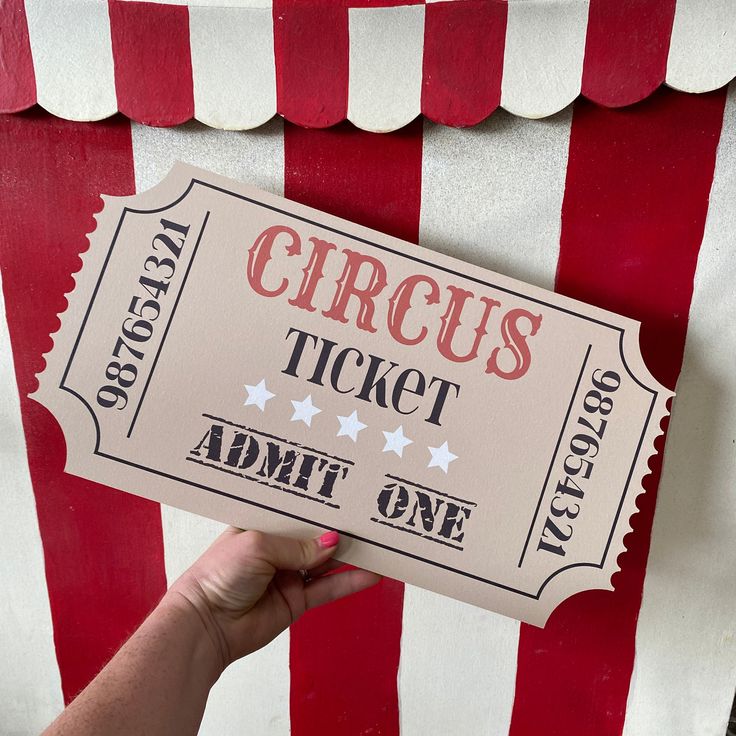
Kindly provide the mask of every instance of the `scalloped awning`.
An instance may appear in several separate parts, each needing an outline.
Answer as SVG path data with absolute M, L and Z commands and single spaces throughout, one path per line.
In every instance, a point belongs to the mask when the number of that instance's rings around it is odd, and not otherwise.
M 388 131 L 402 127 L 420 114 L 446 125 L 469 126 L 482 120 L 500 106 L 517 115 L 539 119 L 561 110 L 580 94 L 605 106 L 623 106 L 645 98 L 662 83 L 687 92 L 705 92 L 722 86 L 736 76 L 736 2 L 729 0 L 460 0 L 397 3 L 380 0 L 251 0 L 195 0 L 179 4 L 110 0 L 8 0 L 0 3 L 0 112 L 15 112 L 37 104 L 59 117 L 75 120 L 98 120 L 119 112 L 147 125 L 172 126 L 194 117 L 212 127 L 250 130 L 277 114 L 306 127 L 326 127 L 347 119 L 365 130 Z

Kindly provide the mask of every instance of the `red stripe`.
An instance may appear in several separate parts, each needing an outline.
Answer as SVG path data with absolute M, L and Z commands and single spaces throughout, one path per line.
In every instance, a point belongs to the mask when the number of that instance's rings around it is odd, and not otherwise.
M 193 80 L 189 41 L 189 17 L 187 7 L 149 3 L 108 0 L 116 88 L 119 111 L 139 122 L 156 126 L 172 126 L 189 120 L 194 116 Z
M 385 579 L 377 588 L 309 613 L 291 629 L 291 732 L 293 736 L 354 736 L 358 734 L 381 734 L 388 736 L 400 733 L 397 687 L 403 601 L 403 584 Z M 397 132 L 384 134 L 367 133 L 346 123 L 324 131 L 306 130 L 286 123 L 285 127 L 285 196 L 416 243 L 418 238 L 421 186 L 422 125 L 419 119 Z
M 36 102 L 36 86 L 25 11 L 23 0 L 4 0 L 0 5 L 0 112 L 14 112 L 28 108 Z
M 425 9 L 425 23 L 423 69 L 422 112 L 436 122 L 456 126 L 467 126 L 477 124 L 500 105 L 507 16 L 506 2 L 489 2 L 485 0 L 457 0 L 453 2 L 429 3 Z
M 694 274 L 706 216 L 725 101 L 725 89 L 702 95 L 688 95 L 663 89 L 634 108 L 614 111 L 583 100 L 575 103 L 562 220 L 561 247 L 556 290 L 642 321 L 641 342 L 643 356 L 654 377 L 673 389 L 681 366 Z M 614 576 L 615 591 L 589 591 L 567 600 L 553 614 L 544 630 L 522 625 L 519 645 L 517 682 L 510 736 L 525 736 L 542 731 L 550 736 L 617 736 L 622 732 L 634 655 L 635 637 L 661 461 L 659 456 L 649 462 L 653 472 L 643 481 L 647 493 L 639 499 L 640 512 L 632 518 L 634 533 L 627 536 L 627 552 L 620 557 L 621 571 Z
M 402 6 L 421 5 L 425 5 L 425 0 L 345 0 L 345 4 L 351 8 L 381 8 Z M 452 0 L 453 2 L 458 0 Z
M 649 95 L 664 81 L 676 0 L 590 0 L 582 85 L 582 94 L 598 103 L 612 107 L 624 106 L 643 99 Z
M 166 586 L 159 505 L 63 473 L 66 446 L 58 424 L 45 409 L 26 396 L 38 385 L 34 375 L 44 367 L 42 355 L 52 347 L 51 333 L 58 329 L 57 313 L 66 309 L 64 294 L 74 288 L 70 274 L 80 268 L 78 253 L 88 248 L 85 234 L 96 227 L 91 213 L 100 209 L 99 193 L 130 194 L 135 190 L 129 122 L 119 117 L 101 123 L 73 123 L 37 111 L 0 117 L 0 159 L 4 164 L 0 202 L 0 263 L 30 468 L 43 544 L 56 651 L 66 702 L 84 687 L 159 599 Z
M 278 112 L 294 123 L 308 127 L 323 128 L 344 120 L 347 114 L 348 82 L 348 11 L 341 1 L 327 0 L 305 3 L 298 0 L 274 0 L 273 13 Z

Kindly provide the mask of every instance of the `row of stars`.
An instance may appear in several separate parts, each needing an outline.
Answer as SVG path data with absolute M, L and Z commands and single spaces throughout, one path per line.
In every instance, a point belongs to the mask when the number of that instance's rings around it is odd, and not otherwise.
M 266 403 L 276 395 L 266 388 L 265 379 L 262 379 L 257 385 L 244 385 L 248 395 L 244 403 L 245 406 L 255 405 L 263 412 L 266 408 Z M 358 442 L 358 434 L 368 426 L 359 420 L 356 409 L 348 416 L 337 416 L 340 426 L 336 437 L 346 436 L 354 442 Z M 323 411 L 314 405 L 310 394 L 302 401 L 291 401 L 294 410 L 290 421 L 301 421 L 311 428 L 312 418 Z M 383 452 L 393 452 L 401 458 L 405 447 L 414 442 L 404 435 L 402 424 L 394 432 L 383 431 L 385 442 Z M 447 473 L 449 464 L 459 457 L 450 451 L 446 440 L 440 447 L 428 447 L 431 457 L 427 468 L 437 467 Z

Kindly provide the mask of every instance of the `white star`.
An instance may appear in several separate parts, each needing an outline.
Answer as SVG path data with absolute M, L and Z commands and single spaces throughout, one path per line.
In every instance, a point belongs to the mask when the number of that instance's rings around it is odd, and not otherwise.
M 355 443 L 357 440 L 357 436 L 360 431 L 368 426 L 358 419 L 357 411 L 354 410 L 350 416 L 338 416 L 337 418 L 340 424 L 340 428 L 336 436 L 349 436 Z
M 310 393 L 302 402 L 292 400 L 291 402 L 294 408 L 294 412 L 291 418 L 291 421 L 303 421 L 307 426 L 311 427 L 312 418 L 323 410 L 314 406 L 312 402 L 312 398 Z
M 386 443 L 383 449 L 383 452 L 394 451 L 399 457 L 403 457 L 403 448 L 412 443 L 413 441 L 404 436 L 403 429 L 401 425 L 393 432 L 382 431 L 386 441 Z
M 245 388 L 248 393 L 248 397 L 244 403 L 245 406 L 251 405 L 255 405 L 263 412 L 265 409 L 265 403 L 276 395 L 267 390 L 264 378 L 256 385 L 245 385 Z
M 439 447 L 428 447 L 431 454 L 431 459 L 427 467 L 440 467 L 446 474 L 448 471 L 449 462 L 450 463 L 458 458 L 458 456 L 449 451 L 448 442 L 446 441 Z

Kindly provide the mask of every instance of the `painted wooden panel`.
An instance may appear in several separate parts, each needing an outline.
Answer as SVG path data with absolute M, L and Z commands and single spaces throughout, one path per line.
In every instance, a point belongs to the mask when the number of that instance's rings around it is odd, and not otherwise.
M 556 113 L 580 95 L 610 107 L 625 106 L 648 96 L 663 83 L 680 90 L 703 93 L 725 85 L 736 75 L 736 4 L 728 0 L 549 0 L 457 0 L 438 2 L 415 0 L 359 0 L 304 2 L 297 0 L 167 0 L 70 0 L 61 4 L 43 0 L 6 0 L 0 7 L 0 111 L 24 110 L 36 102 L 58 115 L 73 120 L 97 120 L 119 111 L 139 122 L 161 126 L 175 125 L 194 117 L 211 126 L 226 129 L 248 129 L 261 125 L 277 112 L 290 121 L 310 128 L 331 126 L 348 118 L 359 127 L 376 131 L 393 130 L 410 122 L 420 111 L 432 120 L 459 127 L 475 125 L 501 105 L 513 114 L 536 119 Z

